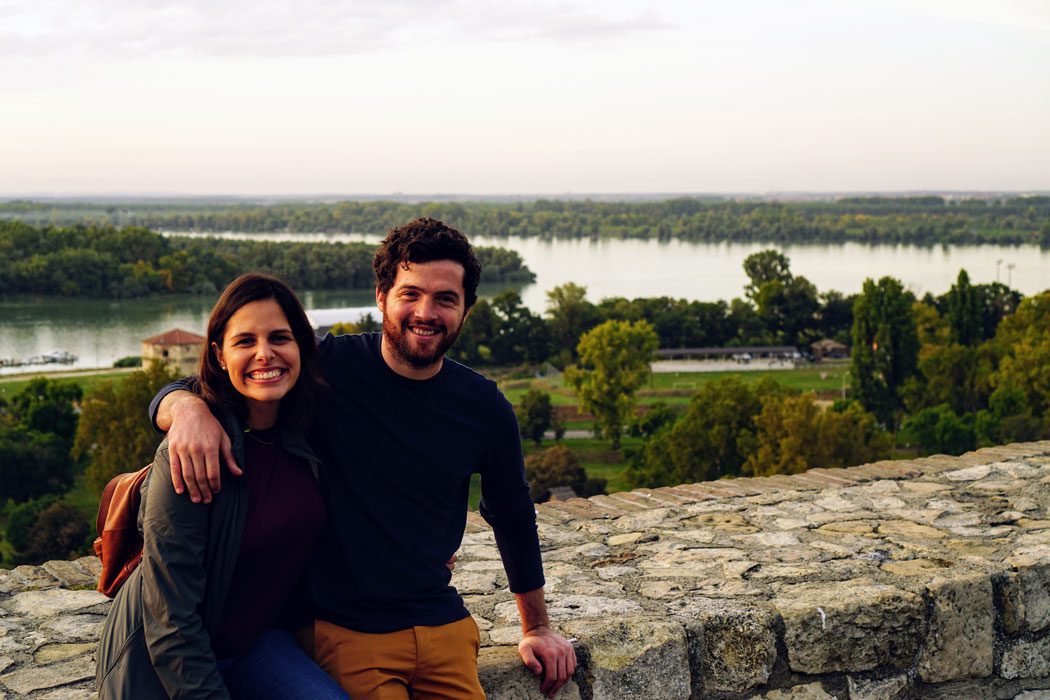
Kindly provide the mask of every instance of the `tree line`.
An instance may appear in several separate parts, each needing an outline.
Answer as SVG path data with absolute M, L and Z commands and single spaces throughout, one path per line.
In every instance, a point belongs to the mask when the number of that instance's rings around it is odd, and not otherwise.
M 647 308 L 646 300 L 590 305 L 579 294 L 573 315 L 558 304 L 566 299 L 565 290 L 553 290 L 547 319 L 534 319 L 530 339 L 542 337 L 538 324 L 546 323 L 549 338 L 560 320 L 588 318 L 598 323 L 582 331 L 565 373 L 566 383 L 575 389 L 581 409 L 593 416 L 596 431 L 618 448 L 624 431 L 642 440 L 625 450 L 628 484 L 653 488 L 733 476 L 796 473 L 812 467 L 845 467 L 896 455 L 942 453 L 959 454 L 977 447 L 1050 438 L 1050 291 L 1027 298 L 1001 284 L 973 285 L 963 269 L 947 293 L 917 299 L 892 277 L 866 280 L 860 293 L 844 300 L 851 352 L 852 395 L 822 409 L 815 395 L 791 390 L 770 379 L 753 386 L 733 377 L 704 385 L 682 412 L 660 403 L 638 414 L 633 395 L 644 384 L 654 349 L 666 339 L 650 318 L 609 318 L 608 309 Z M 795 303 L 765 308 L 788 290 L 810 289 L 808 281 L 791 275 L 788 260 L 776 251 L 762 251 L 744 261 L 750 281 L 746 294 L 756 318 L 771 321 L 761 333 L 801 337 L 813 332 L 821 315 L 819 306 Z M 549 400 L 533 391 L 518 410 L 523 435 L 537 441 L 554 419 Z
M 1050 245 L 1050 196 L 948 199 L 936 196 L 912 197 L 850 197 L 833 200 L 800 202 L 740 201 L 706 197 L 682 197 L 658 201 L 564 201 L 543 199 L 525 202 L 446 202 L 346 201 L 331 203 L 228 204 L 183 202 L 106 204 L 17 201 L 0 203 L 0 217 L 43 224 L 64 225 L 79 222 L 124 227 L 147 227 L 165 230 L 198 231 L 379 233 L 418 216 L 433 216 L 471 235 L 558 238 L 647 238 L 664 240 L 723 241 L 911 243 L 919 245 L 989 243 Z
M 375 247 L 364 243 L 294 243 L 208 238 L 168 237 L 144 228 L 78 224 L 64 227 L 35 226 L 15 221 L 0 221 L 0 294 L 29 294 L 107 298 L 133 298 L 156 294 L 217 294 L 234 276 L 249 269 L 276 273 L 296 289 L 367 289 L 375 286 L 371 263 Z M 483 283 L 530 282 L 536 278 L 515 251 L 481 246 L 476 250 L 483 267 Z

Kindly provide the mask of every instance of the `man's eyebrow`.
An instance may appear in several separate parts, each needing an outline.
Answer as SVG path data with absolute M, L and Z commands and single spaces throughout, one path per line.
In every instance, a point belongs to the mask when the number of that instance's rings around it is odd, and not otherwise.
M 408 284 L 403 284 L 396 289 L 399 291 L 408 291 L 425 292 L 426 290 L 420 286 Z M 454 289 L 447 289 L 443 290 L 439 290 L 432 293 L 436 294 L 446 294 L 454 296 L 458 298 L 461 295 Z

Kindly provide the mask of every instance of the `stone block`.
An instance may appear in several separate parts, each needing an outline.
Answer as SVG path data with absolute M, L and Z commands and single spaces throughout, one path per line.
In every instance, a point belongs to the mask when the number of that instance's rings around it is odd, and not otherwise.
M 1045 677 L 1050 676 L 1050 637 L 1035 641 L 1018 641 L 1007 645 L 1003 651 L 1000 667 L 1000 675 L 1007 679 Z
M 827 692 L 820 683 L 812 683 L 808 684 L 773 690 L 761 696 L 761 700 L 836 700 L 837 697 Z
M 57 579 L 64 588 L 96 588 L 98 581 L 97 575 L 84 570 L 77 561 L 56 560 L 43 563 L 42 568 Z
M 882 666 L 904 670 L 909 665 L 917 650 L 922 628 L 924 607 L 922 599 L 915 594 L 890 586 L 864 581 L 848 581 L 835 584 L 802 584 L 781 587 L 774 602 L 785 623 L 785 640 L 790 668 L 797 672 L 814 674 L 846 671 L 859 672 Z
M 100 593 L 95 591 L 53 589 L 44 591 L 28 591 L 14 595 L 3 604 L 10 612 L 32 618 L 45 618 L 67 613 L 107 612 L 111 601 Z
M 606 617 L 614 615 L 621 615 L 641 612 L 642 608 L 638 603 L 625 599 L 618 599 L 594 596 L 552 594 L 548 596 L 546 602 L 550 619 L 558 622 L 583 618 Z M 516 601 L 509 601 L 495 605 L 496 615 L 504 620 L 515 621 L 519 619 Z
M 48 589 L 60 586 L 60 582 L 53 576 L 40 566 L 28 565 L 21 565 L 16 567 L 12 570 L 15 576 L 21 578 L 24 583 L 22 585 L 22 590 L 40 589 Z
M 49 619 L 39 624 L 39 629 L 53 633 L 59 638 L 70 641 L 97 641 L 100 637 L 102 628 L 106 617 L 102 615 L 78 614 L 80 615 L 65 615 Z
M 909 696 L 910 682 L 908 674 L 900 674 L 889 678 L 879 679 L 861 679 L 850 675 L 847 679 L 850 700 L 901 700 Z
M 583 621 L 573 623 L 567 627 L 580 641 L 578 648 L 584 650 L 591 693 L 594 700 L 618 700 L 624 698 L 635 700 L 684 700 L 691 696 L 691 683 L 686 634 L 682 625 L 673 622 L 634 618 L 622 618 L 617 620 Z
M 689 653 L 694 689 L 702 688 L 705 694 L 724 693 L 741 693 L 767 682 L 777 657 L 775 624 L 777 615 L 770 606 L 750 605 L 731 600 L 694 599 L 680 606 L 669 606 L 670 613 L 685 626 L 689 642 Z
M 492 700 L 540 700 L 546 697 L 540 690 L 541 680 L 527 669 L 522 662 L 516 648 L 500 647 L 481 649 L 479 654 L 478 665 L 479 678 L 488 698 Z M 557 692 L 559 700 L 579 700 L 580 696 L 579 688 L 575 680 L 571 680 Z
M 1022 629 L 1034 632 L 1042 631 L 1050 627 L 1050 564 L 1043 563 L 1022 568 L 1008 577 L 1008 582 L 1004 587 L 1004 629 L 1009 634 L 1013 634 Z
M 962 678 L 990 676 L 993 670 L 995 613 L 991 580 L 983 574 L 952 578 L 938 577 L 927 585 L 927 591 L 932 601 L 930 622 L 920 654 L 918 669 L 920 677 L 926 683 L 938 683 Z
M 95 662 L 89 657 L 85 657 L 66 662 L 39 667 L 28 667 L 0 676 L 0 685 L 5 687 L 18 694 L 26 694 L 36 691 L 57 687 L 92 678 L 95 674 Z
M 67 643 L 51 644 L 45 645 L 36 650 L 33 655 L 33 660 L 35 664 L 42 665 L 52 663 L 57 661 L 61 661 L 80 656 L 89 655 L 96 649 L 98 645 L 94 643 L 86 642 L 88 643 Z

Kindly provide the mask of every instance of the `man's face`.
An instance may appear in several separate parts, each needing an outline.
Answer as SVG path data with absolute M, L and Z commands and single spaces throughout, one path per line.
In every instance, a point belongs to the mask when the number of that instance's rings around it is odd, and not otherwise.
M 410 263 L 407 270 L 400 266 L 392 288 L 386 294 L 377 290 L 377 304 L 383 315 L 383 333 L 397 359 L 417 369 L 430 367 L 439 361 L 458 337 L 466 315 L 463 265 L 450 260 L 440 260 L 423 263 Z

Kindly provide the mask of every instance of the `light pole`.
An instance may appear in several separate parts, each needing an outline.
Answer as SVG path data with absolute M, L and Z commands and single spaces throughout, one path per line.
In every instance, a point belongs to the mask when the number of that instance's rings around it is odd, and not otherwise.
M 1000 282 L 1000 268 L 1003 261 L 1002 259 L 997 259 L 996 262 L 996 283 Z
M 1010 287 L 1012 286 L 1012 272 L 1015 267 L 1015 263 L 1008 263 L 1007 265 L 1008 275 L 1008 279 L 1007 286 Z

